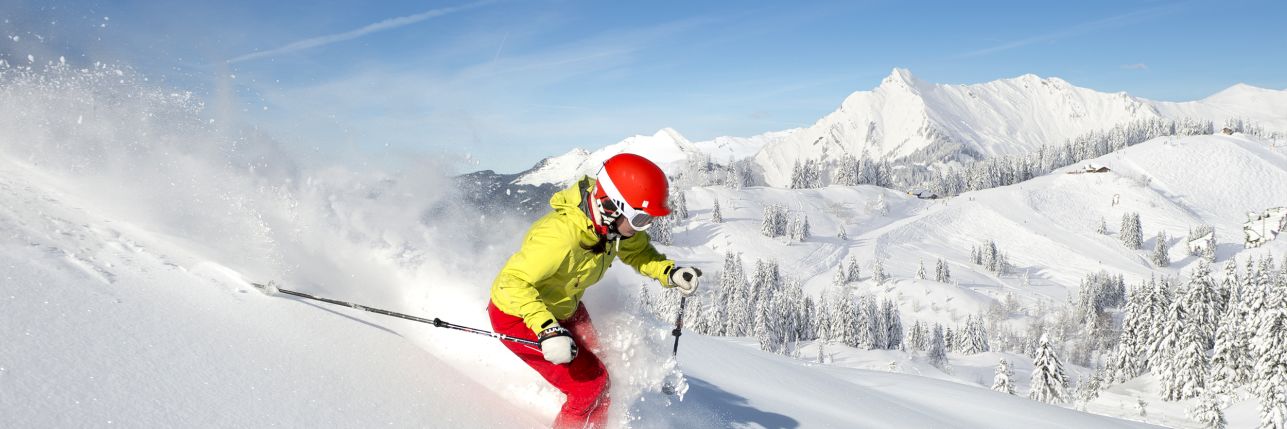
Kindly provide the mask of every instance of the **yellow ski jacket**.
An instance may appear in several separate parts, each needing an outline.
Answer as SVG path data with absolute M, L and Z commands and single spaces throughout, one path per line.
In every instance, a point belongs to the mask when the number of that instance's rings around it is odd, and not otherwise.
M 549 201 L 553 210 L 535 222 L 526 233 L 520 249 L 512 255 L 493 283 L 490 293 L 492 302 L 502 312 L 522 318 L 527 326 L 537 334 L 550 322 L 569 318 L 576 309 L 585 289 L 599 281 L 617 256 L 641 274 L 657 279 L 665 287 L 672 287 L 666 274 L 675 264 L 652 246 L 648 234 L 641 231 L 628 238 L 622 238 L 619 243 L 602 243 L 584 208 L 585 196 L 597 182 L 586 175 L 572 186 L 553 195 Z

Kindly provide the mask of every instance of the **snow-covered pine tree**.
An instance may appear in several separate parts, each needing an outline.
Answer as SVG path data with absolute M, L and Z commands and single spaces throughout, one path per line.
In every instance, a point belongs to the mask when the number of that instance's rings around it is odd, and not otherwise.
M 846 282 L 854 282 L 860 280 L 860 267 L 855 257 L 851 255 L 848 259 L 846 274 Z
M 1002 392 L 1015 396 L 1015 389 L 1013 380 L 1014 374 L 1007 360 L 1002 358 L 995 370 L 994 381 L 991 389 L 995 391 Z
M 818 307 L 813 298 L 806 296 L 802 303 L 798 326 L 798 338 L 803 341 L 812 341 L 818 339 L 817 331 L 818 325 L 816 324 Z
M 749 282 L 746 277 L 740 254 L 727 252 L 719 283 L 721 293 L 724 297 L 723 302 L 726 309 L 726 323 L 723 330 L 728 336 L 743 336 L 748 335 L 753 327 L 755 313 L 752 310 L 753 301 Z
M 913 351 L 924 351 L 925 349 L 926 334 L 924 326 L 921 321 L 914 321 L 905 338 L 906 345 Z
M 936 323 L 931 333 L 929 345 L 927 353 L 927 358 L 929 363 L 939 369 L 945 369 L 948 362 L 944 334 L 944 327 L 940 324 Z
M 654 312 L 651 294 L 651 288 L 645 285 L 641 285 L 640 289 L 636 296 L 636 300 L 637 308 L 641 313 L 645 314 Z
M 1141 369 L 1147 369 L 1152 367 L 1152 362 L 1156 351 L 1160 349 L 1165 350 L 1170 350 L 1164 347 L 1159 348 L 1158 344 L 1172 319 L 1170 312 L 1174 301 L 1169 285 L 1169 279 L 1164 277 L 1160 281 L 1150 277 L 1147 288 L 1148 292 L 1146 296 L 1144 312 L 1143 313 L 1147 328 L 1140 331 L 1140 340 L 1146 351 L 1142 354 Z M 1173 339 L 1172 345 L 1178 341 L 1178 333 Z
M 888 276 L 884 269 L 883 262 L 881 259 L 877 259 L 873 265 L 873 281 L 878 285 L 882 285 L 888 280 Z
M 831 287 L 836 290 L 847 290 L 847 280 L 845 272 L 843 267 L 837 267 L 837 269 L 833 275 L 831 283 Z
M 672 188 L 670 192 L 670 207 L 672 210 L 670 216 L 680 220 L 689 218 L 689 213 L 684 192 L 677 188 Z
M 1203 425 L 1203 427 L 1211 429 L 1226 429 L 1227 423 L 1221 405 L 1221 401 L 1216 393 L 1212 390 L 1207 390 L 1201 396 L 1195 407 L 1189 408 L 1186 414 L 1191 419 Z
M 804 316 L 804 311 L 805 298 L 799 280 L 791 278 L 784 286 L 781 292 L 776 295 L 779 300 L 777 311 L 777 316 L 782 320 L 783 354 L 796 357 L 798 349 L 798 342 L 804 339 L 805 334 L 804 330 L 805 324 L 801 322 L 807 320 Z
M 833 176 L 833 183 L 837 185 L 846 186 L 854 186 L 859 184 L 858 173 L 858 161 L 853 155 L 845 154 L 840 158 Z
M 838 289 L 832 298 L 830 316 L 831 325 L 828 331 L 831 339 L 853 347 L 858 347 L 858 339 L 856 318 L 857 314 L 852 296 L 846 289 Z
M 722 214 L 718 198 L 713 203 L 711 218 L 712 222 L 717 223 L 723 223 L 724 220 Z
M 774 259 L 762 260 L 757 259 L 755 271 L 751 280 L 752 290 L 754 291 L 751 295 L 757 299 L 766 299 L 770 296 L 782 290 L 782 279 L 780 274 L 778 262 Z
M 995 272 L 1000 276 L 1004 276 L 1010 274 L 1012 270 L 1012 266 L 1009 261 L 1008 254 L 1004 253 L 999 255 L 997 260 Z
M 786 330 L 782 324 L 783 320 L 779 317 L 782 301 L 778 294 L 771 294 L 768 299 L 761 299 L 759 304 L 756 308 L 756 313 L 754 334 L 759 343 L 762 350 L 782 354 L 785 348 L 785 340 L 784 335 Z
M 792 218 L 789 228 L 789 235 L 792 241 L 802 242 L 810 238 L 811 234 L 807 216 L 801 213 L 797 216 Z
M 990 271 L 995 272 L 999 271 L 998 261 L 999 263 L 999 252 L 995 242 L 992 240 L 987 240 L 981 249 L 981 256 L 984 267 Z
M 1101 368 L 1092 371 L 1091 375 L 1083 383 L 1079 383 L 1077 390 L 1077 401 L 1081 402 L 1081 407 L 1084 409 L 1085 404 L 1097 398 L 1104 385 L 1104 379 L 1106 375 L 1105 371 Z
M 961 337 L 960 344 L 958 351 L 963 354 L 975 354 L 982 351 L 975 348 L 976 344 L 973 340 L 975 325 L 973 315 L 967 315 L 967 317 L 964 328 L 960 333 Z
M 1287 279 L 1279 278 L 1274 290 L 1267 292 L 1270 296 L 1262 310 L 1253 314 L 1256 319 L 1254 325 L 1256 335 L 1251 340 L 1251 352 L 1255 360 L 1252 373 L 1252 391 L 1259 397 L 1260 409 L 1260 427 L 1265 428 L 1287 428 Z
M 763 210 L 763 216 L 761 226 L 761 234 L 767 237 L 776 237 L 786 235 L 788 222 L 785 208 L 778 204 L 767 204 Z
M 821 179 L 821 165 L 817 162 L 813 160 L 806 160 L 803 164 L 797 160 L 793 167 L 790 188 L 793 189 L 800 189 L 817 188 L 822 186 Z
M 975 354 L 990 351 L 983 316 L 978 317 L 968 316 L 966 323 L 965 330 L 962 335 L 960 351 L 965 354 Z
M 1102 216 L 1101 221 L 1099 225 L 1096 230 L 1096 233 L 1102 235 L 1109 235 L 1109 231 L 1107 226 L 1106 221 Z
M 848 239 L 847 233 L 843 226 L 840 226 L 839 232 L 837 234 L 837 238 L 841 240 L 842 241 L 847 241 Z
M 946 283 L 944 274 L 944 262 L 941 258 L 936 260 L 935 277 L 935 282 Z
M 882 216 L 889 215 L 889 207 L 886 201 L 883 193 L 877 196 L 878 197 L 873 208 L 875 212 Z
M 888 321 L 880 304 L 876 301 L 874 297 L 868 296 L 863 299 L 862 308 L 868 322 L 871 341 L 867 348 L 874 349 L 889 349 L 889 330 Z
M 1043 334 L 1039 341 L 1039 346 L 1033 363 L 1034 367 L 1031 377 L 1030 399 L 1046 403 L 1057 404 L 1065 401 L 1067 389 L 1067 378 L 1062 365 L 1053 348 L 1047 335 Z
M 673 244 L 673 231 L 676 220 L 671 216 L 663 216 L 655 218 L 646 233 L 649 237 L 651 242 L 659 244 L 668 245 Z
M 805 215 L 802 223 L 800 235 L 800 241 L 804 241 L 810 239 L 812 235 L 809 221 L 807 215 Z
M 926 278 L 926 273 L 924 265 L 923 260 L 918 261 L 918 268 L 916 273 L 915 278 L 919 280 L 922 280 Z
M 709 307 L 704 312 L 708 320 L 707 325 L 706 332 L 700 332 L 706 335 L 717 336 L 723 336 L 727 335 L 726 328 L 726 309 L 722 302 L 711 302 Z
M 902 345 L 903 333 L 903 328 L 900 311 L 895 301 L 891 299 L 886 299 L 882 305 L 882 310 L 885 320 L 885 324 L 888 331 L 886 348 L 891 350 L 900 349 Z
M 1139 249 L 1142 245 L 1143 239 L 1140 221 L 1139 214 L 1135 212 L 1128 212 L 1123 215 L 1122 222 L 1119 235 L 1124 245 L 1131 249 Z
M 1214 227 L 1210 225 L 1200 225 L 1190 229 L 1185 241 L 1187 251 L 1192 256 L 1204 256 L 1206 248 L 1214 247 L 1215 241 Z M 1210 236 L 1207 240 L 1200 240 L 1201 238 Z M 1212 259 L 1207 262 L 1214 262 Z
M 792 169 L 789 188 L 792 189 L 802 189 L 807 188 L 805 176 L 804 165 L 797 159 L 794 163 Z
M 869 312 L 872 308 L 870 304 L 870 297 L 857 298 L 852 301 L 852 313 L 851 323 L 853 323 L 853 334 L 852 341 L 847 343 L 852 347 L 863 349 L 873 349 L 875 342 L 873 330 L 873 318 Z
M 1160 394 L 1164 400 L 1170 401 L 1187 399 L 1195 397 L 1205 389 L 1208 370 L 1208 363 L 1203 340 L 1200 335 L 1187 328 L 1183 330 L 1179 348 L 1170 354 L 1168 358 L 1157 369 L 1160 386 Z
M 801 241 L 798 234 L 800 227 L 799 223 L 800 219 L 798 216 L 788 215 L 789 217 L 786 231 L 789 241 Z
M 1160 377 L 1164 374 L 1173 373 L 1178 370 L 1172 365 L 1177 361 L 1173 355 L 1180 351 L 1184 346 L 1185 329 L 1188 317 L 1188 310 L 1182 301 L 1176 300 L 1168 309 L 1156 332 L 1156 336 L 1149 347 L 1148 357 L 1150 364 L 1150 369 Z
M 944 326 L 944 344 L 947 351 L 956 351 L 957 349 L 958 342 L 956 330 L 955 330 L 950 326 Z
M 1211 360 L 1209 387 L 1215 391 L 1222 393 L 1230 393 L 1250 381 L 1252 361 L 1249 353 L 1249 339 L 1244 325 L 1246 317 L 1240 293 L 1235 291 L 1230 297 L 1215 333 L 1214 350 Z
M 1199 260 L 1198 265 L 1192 273 L 1184 294 L 1179 299 L 1187 310 L 1187 316 L 1185 330 L 1191 330 L 1199 338 L 1203 351 L 1213 347 L 1215 332 L 1220 316 L 1219 307 L 1220 297 L 1216 290 L 1216 285 L 1211 276 L 1209 263 L 1204 260 Z
M 814 329 L 818 342 L 823 343 L 834 340 L 832 329 L 833 324 L 832 317 L 832 312 L 834 308 L 833 301 L 833 297 L 837 290 L 843 289 L 843 287 L 838 287 L 834 285 L 823 290 L 819 298 L 814 315 Z
M 1167 250 L 1167 241 L 1168 239 L 1165 231 L 1159 230 L 1155 242 L 1155 248 L 1151 257 L 1152 262 L 1158 267 L 1168 267 L 1170 264 L 1169 256 Z
M 684 320 L 689 321 L 692 331 L 701 333 L 709 331 L 708 322 L 708 315 L 706 314 L 709 310 L 706 300 L 705 295 L 698 294 L 689 298 L 685 306 Z

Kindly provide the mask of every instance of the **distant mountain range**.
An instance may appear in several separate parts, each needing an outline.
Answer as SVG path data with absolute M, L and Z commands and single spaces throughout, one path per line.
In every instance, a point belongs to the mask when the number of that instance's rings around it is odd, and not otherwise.
M 874 90 L 851 93 L 838 108 L 808 127 L 771 132 L 751 137 L 719 137 L 709 141 L 691 142 L 675 129 L 665 128 L 650 136 L 634 136 L 595 150 L 578 149 L 542 160 L 530 170 L 511 175 L 482 172 L 468 174 L 469 181 L 486 183 L 486 189 L 509 189 L 511 197 L 519 190 L 531 191 L 543 184 L 562 185 L 583 174 L 593 174 L 604 159 L 622 151 L 642 154 L 674 172 L 686 159 L 699 154 L 721 164 L 750 158 L 759 169 L 767 186 L 787 187 L 793 165 L 806 160 L 831 161 L 846 155 L 930 164 L 1026 153 L 1041 147 L 1063 144 L 1066 140 L 1134 121 L 1153 119 L 1195 119 L 1215 122 L 1217 129 L 1226 119 L 1245 119 L 1269 130 L 1287 131 L 1287 90 L 1273 90 L 1238 84 L 1202 100 L 1183 102 L 1164 102 L 1135 97 L 1122 92 L 1108 93 L 1078 87 L 1056 77 L 1044 78 L 1031 74 L 984 83 L 965 85 L 937 84 L 921 81 L 905 69 L 894 69 Z

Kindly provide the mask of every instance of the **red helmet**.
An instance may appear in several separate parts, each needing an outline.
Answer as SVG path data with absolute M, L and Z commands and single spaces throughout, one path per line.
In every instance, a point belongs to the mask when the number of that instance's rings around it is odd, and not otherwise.
M 605 223 L 623 214 L 636 230 L 646 229 L 650 225 L 653 218 L 668 215 L 671 210 L 667 205 L 668 195 L 668 181 L 664 172 L 655 164 L 642 156 L 626 153 L 622 153 L 614 156 L 605 161 L 603 168 L 597 173 L 596 199 L 602 202 Z

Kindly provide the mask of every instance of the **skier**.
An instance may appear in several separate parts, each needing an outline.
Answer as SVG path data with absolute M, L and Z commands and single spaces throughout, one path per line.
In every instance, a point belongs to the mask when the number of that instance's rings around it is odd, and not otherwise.
M 534 223 L 525 235 L 520 249 L 512 255 L 493 283 L 488 311 L 493 328 L 498 333 L 539 341 L 540 349 L 511 342 L 502 343 L 567 397 L 554 423 L 555 428 L 602 428 L 607 418 L 609 379 L 604 363 L 593 353 L 598 347 L 597 335 L 581 298 L 587 288 L 600 280 L 615 258 L 619 258 L 640 273 L 658 280 L 662 286 L 678 288 L 686 297 L 698 288 L 701 271 L 692 267 L 678 267 L 650 244 L 646 230 L 655 218 L 669 214 L 667 205 L 668 183 L 662 170 L 644 157 L 633 154 L 619 154 L 608 159 L 593 180 L 585 175 L 573 185 L 551 197 L 550 204 L 553 210 Z

